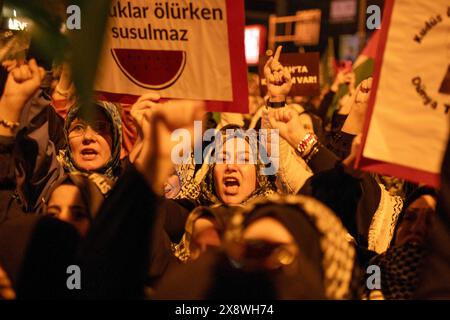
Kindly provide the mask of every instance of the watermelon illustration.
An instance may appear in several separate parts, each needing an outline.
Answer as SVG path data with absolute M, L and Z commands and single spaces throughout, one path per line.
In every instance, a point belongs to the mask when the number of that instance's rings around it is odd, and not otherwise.
M 176 82 L 183 72 L 186 64 L 186 51 L 180 51 L 149 50 L 133 49 L 127 49 L 118 48 L 110 50 L 115 61 L 124 75 L 137 85 L 144 88 L 156 90 L 164 89 L 171 86 Z

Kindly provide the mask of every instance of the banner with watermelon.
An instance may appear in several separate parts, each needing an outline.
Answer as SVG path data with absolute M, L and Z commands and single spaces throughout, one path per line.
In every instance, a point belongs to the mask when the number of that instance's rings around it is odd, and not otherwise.
M 163 98 L 205 100 L 211 111 L 222 111 L 248 113 L 247 69 L 245 60 L 244 37 L 244 0 L 165 0 L 117 0 L 112 1 L 100 65 L 98 67 L 95 90 L 102 95 L 117 102 L 131 103 L 139 96 L 151 90 L 158 91 Z
M 449 135 L 450 95 L 443 84 L 448 77 L 448 67 L 450 59 L 450 8 L 447 0 L 426 1 L 422 0 L 386 0 L 379 38 L 374 70 L 374 78 L 362 140 L 363 147 L 359 159 L 359 168 L 405 179 L 415 182 L 438 186 L 440 167 Z

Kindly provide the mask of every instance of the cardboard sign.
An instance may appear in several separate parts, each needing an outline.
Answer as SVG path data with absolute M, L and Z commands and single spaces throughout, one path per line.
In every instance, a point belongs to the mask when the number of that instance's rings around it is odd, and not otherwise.
M 117 0 L 112 2 L 102 55 L 95 87 L 100 93 L 110 93 L 124 97 L 137 97 L 151 90 L 157 90 L 163 98 L 205 100 L 210 102 L 209 108 L 218 111 L 247 112 L 247 81 L 244 42 L 244 9 L 243 0 L 182 0 L 178 1 L 170 0 Z
M 445 80 L 448 76 L 448 71 L 450 40 L 448 36 L 450 28 L 450 13 L 447 0 L 426 1 L 422 0 L 390 0 L 386 1 L 374 73 L 374 80 L 367 113 L 362 143 L 363 149 L 359 165 L 363 169 L 406 179 L 415 182 L 438 186 L 441 163 L 449 135 L 450 96 L 445 89 Z
M 321 22 L 321 9 L 313 9 L 311 10 L 306 10 L 298 11 L 296 14 L 298 20 L 295 26 L 295 38 L 296 36 L 295 44 L 299 46 L 312 45 L 316 45 L 319 43 Z
M 320 94 L 319 71 L 319 52 L 312 52 L 310 53 L 293 53 L 281 54 L 279 60 L 282 65 L 290 70 L 293 84 L 290 94 L 290 96 L 315 96 Z M 264 77 L 264 66 L 269 57 L 264 57 L 260 59 L 259 72 L 261 81 L 260 85 L 261 93 L 263 97 L 267 94 L 267 88 L 266 81 Z

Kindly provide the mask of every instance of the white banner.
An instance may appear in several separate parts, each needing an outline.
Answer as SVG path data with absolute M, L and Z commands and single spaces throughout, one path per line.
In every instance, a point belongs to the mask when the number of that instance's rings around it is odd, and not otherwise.
M 440 171 L 442 159 L 449 133 L 450 95 L 441 88 L 450 64 L 450 8 L 448 0 L 436 0 L 432 1 L 420 0 L 390 0 L 385 3 L 386 8 L 382 27 L 374 78 L 374 91 L 369 104 L 369 117 L 366 121 L 367 135 L 363 152 L 363 158 L 380 161 L 391 165 L 380 169 L 381 173 L 388 173 L 419 182 L 424 175 L 437 175 Z
M 233 101 L 233 94 L 227 19 L 227 4 L 225 0 L 165 0 L 135 0 L 123 1 L 117 0 L 112 3 L 101 62 L 99 66 L 95 89 L 104 92 L 134 95 L 141 95 L 149 90 L 158 90 L 163 98 L 184 98 L 217 101 Z

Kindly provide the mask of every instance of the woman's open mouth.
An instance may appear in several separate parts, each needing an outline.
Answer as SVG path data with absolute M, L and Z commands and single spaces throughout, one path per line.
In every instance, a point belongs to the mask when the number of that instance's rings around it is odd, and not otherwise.
M 223 179 L 224 191 L 226 194 L 231 195 L 237 194 L 240 186 L 240 183 L 238 179 L 234 177 L 227 177 Z
M 83 160 L 91 160 L 95 159 L 98 154 L 98 153 L 95 149 L 91 148 L 83 148 L 80 153 Z

